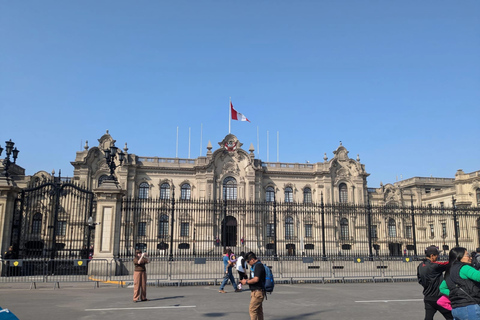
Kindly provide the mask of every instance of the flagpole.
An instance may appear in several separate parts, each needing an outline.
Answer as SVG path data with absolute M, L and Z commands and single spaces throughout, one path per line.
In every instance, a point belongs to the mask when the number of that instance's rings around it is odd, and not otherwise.
M 229 108 L 228 106 L 229 110 L 229 135 L 231 132 L 231 98 L 230 96 L 229 103 Z

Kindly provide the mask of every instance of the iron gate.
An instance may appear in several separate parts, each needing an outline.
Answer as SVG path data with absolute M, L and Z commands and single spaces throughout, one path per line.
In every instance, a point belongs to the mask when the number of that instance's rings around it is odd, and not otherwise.
M 91 246 L 94 242 L 94 225 L 88 221 L 95 221 L 94 193 L 67 180 L 63 180 L 59 177 L 52 180 L 38 181 L 29 188 L 22 190 L 19 194 L 15 202 L 12 228 L 11 243 L 14 247 L 19 259 L 70 259 L 74 260 L 81 259 L 88 259 L 91 252 Z

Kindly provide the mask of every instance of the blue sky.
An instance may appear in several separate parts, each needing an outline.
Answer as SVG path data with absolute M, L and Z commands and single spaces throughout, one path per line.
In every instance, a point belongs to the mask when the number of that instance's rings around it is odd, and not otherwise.
M 43 1 L 0 1 L 0 144 L 3 148 L 5 140 L 12 139 L 20 151 L 18 162 L 30 174 L 43 170 L 62 169 L 62 176 L 71 176 L 74 170 L 70 163 L 87 139 L 92 147 L 107 129 L 121 148 L 127 141 L 130 152 L 142 156 L 176 157 L 176 128 L 180 129 L 178 157 L 188 158 L 190 129 L 190 158 L 200 156 L 200 135 L 202 126 L 202 156 L 210 139 L 215 149 L 228 132 L 228 103 L 231 96 L 234 107 L 250 119 L 252 123 L 232 121 L 232 130 L 247 150 L 252 142 L 257 149 L 257 127 L 259 134 L 259 158 L 267 161 L 267 130 L 269 134 L 268 159 L 277 162 L 277 131 L 279 138 L 279 162 L 322 162 L 325 152 L 330 159 L 341 141 L 354 159 L 358 153 L 369 174 L 368 185 L 373 187 L 416 176 L 454 177 L 457 168 L 469 172 L 480 170 L 478 140 L 480 136 L 480 0 L 451 1 L 326 1 L 229 1 L 119 1 Z

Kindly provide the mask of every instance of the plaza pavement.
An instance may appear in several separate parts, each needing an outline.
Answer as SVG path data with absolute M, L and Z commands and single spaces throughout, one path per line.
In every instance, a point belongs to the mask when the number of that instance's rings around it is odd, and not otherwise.
M 212 319 L 249 320 L 248 308 L 250 292 L 234 293 L 231 285 L 226 287 L 227 294 L 219 294 L 217 286 L 148 287 L 147 295 L 151 301 L 132 303 L 132 288 L 121 288 L 114 285 L 101 284 L 99 288 L 95 288 L 91 283 L 61 283 L 60 288 L 54 289 L 53 284 L 37 284 L 37 289 L 30 289 L 29 283 L 0 283 L 0 306 L 10 309 L 22 320 L 34 319 L 38 320 L 87 319 Z M 414 282 L 358 283 L 276 285 L 274 293 L 264 303 L 265 319 L 289 320 L 300 319 L 352 319 L 359 320 L 364 319 L 373 320 L 424 319 L 422 287 Z M 444 319 L 439 313 L 435 319 Z

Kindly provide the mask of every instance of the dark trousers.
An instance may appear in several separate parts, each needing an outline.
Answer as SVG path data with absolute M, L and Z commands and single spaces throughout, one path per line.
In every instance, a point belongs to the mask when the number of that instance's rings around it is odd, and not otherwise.
M 246 274 L 246 273 L 238 271 L 239 276 L 239 280 L 248 279 L 247 275 Z
M 453 320 L 454 319 L 452 315 L 451 311 L 448 310 L 442 307 L 437 304 L 436 300 L 430 300 L 424 299 L 425 311 L 425 320 L 433 320 L 434 318 L 435 313 L 438 311 L 443 315 L 445 319 L 449 320 Z

